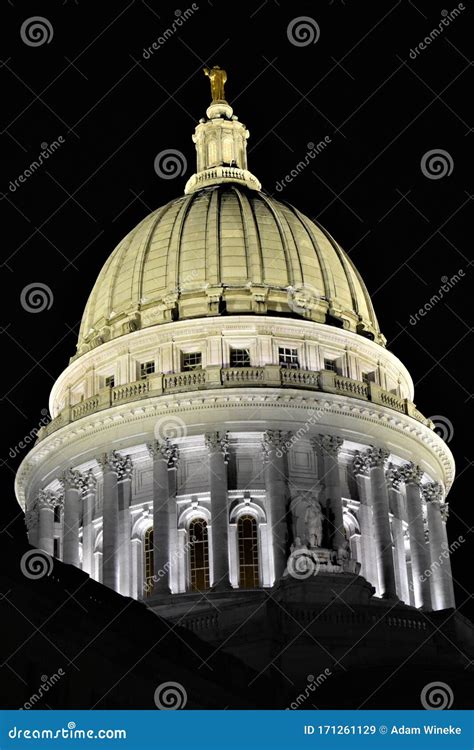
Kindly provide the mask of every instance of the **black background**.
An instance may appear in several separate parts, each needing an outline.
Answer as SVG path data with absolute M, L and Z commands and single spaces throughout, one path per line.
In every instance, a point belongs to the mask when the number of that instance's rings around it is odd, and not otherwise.
M 42 418 L 52 384 L 74 354 L 80 318 L 93 283 L 112 249 L 147 213 L 182 193 L 185 181 L 194 172 L 194 147 L 190 136 L 209 102 L 209 85 L 202 72 L 203 64 L 219 65 L 228 71 L 227 97 L 250 130 L 249 166 L 268 192 L 291 203 L 323 224 L 349 252 L 368 286 L 389 348 L 406 364 L 415 381 L 417 407 L 427 416 L 436 416 L 455 456 L 458 476 L 450 496 L 449 537 L 470 540 L 469 527 L 472 522 L 471 436 L 468 432 L 472 333 L 469 254 L 472 233 L 468 218 L 472 203 L 468 181 L 472 86 L 467 28 L 473 15 L 469 5 L 414 61 L 408 54 L 439 23 L 444 6 L 438 3 L 333 1 L 305 3 L 198 1 L 198 8 L 179 30 L 146 60 L 142 53 L 190 6 L 150 1 L 30 3 L 4 0 L 2 163 L 8 163 L 2 178 L 4 282 L 2 344 L 4 384 L 2 388 L 3 534 L 25 533 L 13 490 L 14 472 L 27 451 L 17 446 Z M 452 556 L 458 606 L 466 613 L 472 565 L 468 542 Z M 164 149 L 178 149 L 187 159 L 187 172 L 173 180 L 160 179 L 154 171 L 155 156 Z M 20 28 L 26 17 L 45 16 L 54 28 L 51 42 L 34 48 L 21 41 Z M 49 285 L 54 299 L 51 309 L 29 314 L 19 302 L 23 288 L 34 281 Z M 452 175 L 429 180 L 419 167 L 422 156 L 433 148 L 447 150 L 454 164 Z M 298 47 L 288 40 L 287 25 L 298 16 L 310 16 L 319 25 L 320 37 L 316 43 Z M 8 188 L 42 149 L 61 135 L 66 141 L 48 162 L 15 191 Z M 309 142 L 316 143 L 327 136 L 332 140 L 325 150 L 281 193 L 275 187 L 306 155 Z M 439 289 L 443 276 L 450 276 L 462 269 L 466 276 L 415 326 L 409 320 Z

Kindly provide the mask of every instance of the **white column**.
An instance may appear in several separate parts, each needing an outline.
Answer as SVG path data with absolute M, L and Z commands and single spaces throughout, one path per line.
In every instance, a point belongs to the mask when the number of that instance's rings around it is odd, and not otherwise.
M 108 454 L 104 454 L 101 459 L 103 474 L 103 536 L 102 559 L 102 583 L 119 592 L 119 562 L 118 558 L 119 542 L 118 501 L 118 472 L 123 459 L 115 450 Z
M 340 437 L 329 435 L 320 435 L 312 442 L 314 447 L 319 447 L 323 459 L 324 475 L 319 478 L 325 486 L 326 510 L 330 536 L 330 546 L 339 553 L 348 546 L 344 531 L 342 498 L 338 456 L 344 440 Z
M 89 576 L 93 577 L 94 573 L 94 563 L 93 554 L 94 536 L 93 519 L 95 504 L 97 482 L 91 469 L 85 477 L 82 490 L 83 512 L 83 559 L 82 568 Z
M 424 574 L 429 568 L 429 559 L 424 530 L 423 508 L 420 485 L 423 473 L 421 469 L 413 463 L 405 464 L 400 470 L 406 487 L 407 515 L 410 543 L 412 575 L 415 607 L 431 610 L 431 599 L 429 578 Z
M 450 554 L 445 522 L 442 515 L 447 516 L 447 506 L 443 503 L 444 491 L 441 484 L 435 482 L 422 486 L 423 496 L 427 504 L 427 512 L 431 569 L 431 575 L 430 579 L 431 587 L 431 593 L 433 609 L 437 610 L 455 607 L 454 593 L 450 560 Z
M 265 474 L 265 484 L 267 499 L 267 505 L 271 530 L 275 576 L 275 582 L 279 581 L 285 571 L 288 555 L 287 502 L 288 496 L 285 455 L 281 450 L 284 438 L 281 431 L 267 430 L 263 436 L 263 444 L 262 448 Z
M 80 472 L 69 469 L 62 474 L 61 481 L 64 493 L 63 537 L 63 562 L 79 567 L 79 531 L 80 507 L 83 478 Z
M 229 551 L 228 532 L 229 518 L 227 494 L 228 490 L 227 465 L 228 461 L 228 441 L 226 435 L 221 435 L 218 431 L 205 434 L 205 441 L 209 454 L 209 477 L 211 501 L 211 533 L 213 568 L 211 572 L 211 585 L 214 590 L 221 590 L 231 588 L 229 577 Z
M 394 552 L 395 576 L 398 596 L 405 604 L 410 604 L 410 600 L 407 565 L 405 550 L 405 544 L 404 523 L 405 517 L 403 501 L 400 485 L 402 481 L 402 476 L 395 466 L 389 463 L 386 473 L 386 478 L 388 490 L 389 504 L 389 508 L 392 514 L 392 528 L 394 544 Z
M 143 556 L 142 543 L 140 539 L 133 539 L 131 542 L 131 579 L 130 596 L 135 599 L 142 599 L 144 591 L 143 574 Z
M 357 483 L 359 502 L 358 517 L 361 533 L 361 573 L 375 588 L 377 595 L 380 595 L 380 586 L 378 572 L 377 562 L 375 554 L 374 541 L 372 497 L 372 491 L 369 476 L 369 466 L 367 457 L 360 452 L 356 452 L 353 462 L 353 473 Z
M 118 552 L 120 585 L 119 592 L 125 596 L 130 596 L 131 560 L 131 522 L 130 511 L 132 484 L 133 468 L 133 464 L 130 456 L 126 456 L 120 466 L 118 474 L 118 493 L 119 515 L 118 519 L 119 529 L 119 548 Z
M 153 464 L 153 574 L 154 578 L 153 587 L 153 594 L 169 594 L 169 519 L 169 472 L 168 468 L 172 451 L 170 440 L 158 441 L 147 445 Z
M 387 451 L 379 448 L 371 447 L 366 452 L 369 463 L 369 473 L 372 491 L 373 507 L 374 541 L 377 559 L 382 597 L 391 599 L 396 598 L 396 589 L 390 524 L 388 494 L 385 473 L 385 462 L 389 455 Z
M 38 548 L 52 556 L 54 555 L 54 508 L 56 504 L 56 499 L 53 493 L 49 491 L 40 490 L 38 496 L 37 505 L 39 518 L 38 541 Z

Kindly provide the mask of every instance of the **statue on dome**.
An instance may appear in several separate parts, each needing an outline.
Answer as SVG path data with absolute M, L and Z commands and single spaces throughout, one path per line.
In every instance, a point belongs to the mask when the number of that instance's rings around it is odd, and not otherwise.
M 212 102 L 221 101 L 225 101 L 225 96 L 224 85 L 227 80 L 227 72 L 218 66 L 214 66 L 210 69 L 206 67 L 203 71 L 205 75 L 209 77 L 211 86 Z

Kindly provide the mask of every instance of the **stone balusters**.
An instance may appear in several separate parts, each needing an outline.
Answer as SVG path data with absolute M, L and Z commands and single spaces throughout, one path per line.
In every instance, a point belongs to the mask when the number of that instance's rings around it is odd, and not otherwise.
M 320 451 L 323 462 L 323 475 L 321 479 L 325 487 L 326 509 L 328 524 L 330 531 L 330 543 L 332 548 L 338 552 L 346 547 L 347 542 L 344 531 L 343 514 L 343 509 L 338 456 L 344 440 L 340 437 L 329 435 L 320 435 L 311 441 L 314 448 Z
M 93 550 L 94 538 L 93 520 L 97 486 L 97 482 L 91 469 L 84 477 L 82 485 L 83 519 L 83 555 L 82 568 L 89 576 L 93 576 L 94 570 Z
M 50 490 L 40 490 L 38 494 L 38 498 L 36 502 L 36 506 L 38 513 L 38 548 L 52 556 L 54 555 L 54 511 L 57 501 L 56 496 Z
M 352 466 L 358 489 L 358 493 L 360 504 L 358 513 L 361 535 L 361 573 L 375 588 L 377 595 L 380 595 L 380 586 L 376 554 L 373 542 L 374 538 L 372 496 L 369 473 L 369 464 L 368 457 L 360 452 L 356 452 Z
M 130 456 L 125 456 L 120 463 L 117 477 L 118 481 L 118 502 L 119 568 L 119 592 L 125 596 L 130 596 L 131 558 L 131 521 L 130 510 L 132 489 L 133 464 Z
M 171 498 L 172 494 L 170 484 L 170 468 L 176 452 L 168 439 L 164 440 L 157 440 L 147 445 L 153 464 L 153 594 L 170 594 L 169 572 L 170 550 L 170 528 Z M 151 582 L 147 583 L 151 590 Z
M 72 469 L 68 469 L 62 473 L 60 481 L 63 489 L 64 499 L 63 532 L 63 562 L 79 567 L 79 535 L 81 500 L 81 496 L 83 484 L 83 475 L 79 472 Z
M 455 605 L 449 549 L 445 523 L 443 516 L 446 510 L 446 506 L 443 502 L 444 491 L 441 483 L 433 482 L 422 486 L 422 493 L 427 505 L 427 515 L 429 535 L 430 560 L 431 564 L 430 570 L 431 592 L 433 608 L 438 609 L 453 608 Z
M 229 454 L 227 435 L 216 432 L 205 434 L 205 443 L 209 453 L 209 470 L 211 505 L 211 522 L 212 556 L 211 587 L 218 590 L 230 588 L 229 573 L 228 526 L 228 504 L 227 495 L 228 489 L 227 466 Z
M 392 514 L 392 532 L 394 544 L 394 553 L 395 575 L 396 585 L 399 598 L 406 604 L 410 604 L 410 597 L 408 575 L 405 547 L 405 540 L 404 525 L 405 515 L 403 497 L 401 490 L 402 475 L 394 465 L 389 464 L 386 471 L 386 480 L 388 489 L 389 507 Z
M 428 551 L 425 539 L 422 498 L 420 485 L 423 471 L 412 462 L 401 467 L 400 471 L 406 486 L 406 493 L 407 515 L 409 533 L 415 606 L 427 610 L 431 609 L 430 580 L 424 575 L 429 565 Z
M 265 484 L 268 506 L 268 515 L 272 531 L 274 568 L 275 574 L 275 582 L 279 581 L 285 571 L 288 555 L 287 542 L 288 538 L 287 521 L 287 483 L 285 455 L 281 449 L 285 436 L 281 431 L 269 430 L 263 434 L 262 452 L 264 464 L 265 478 Z
M 119 520 L 118 497 L 118 474 L 124 459 L 115 451 L 101 455 L 100 462 L 103 474 L 103 536 L 102 559 L 102 583 L 118 592 L 120 586 L 119 563 Z
M 385 473 L 385 463 L 389 454 L 385 449 L 371 447 L 366 452 L 369 465 L 369 474 L 372 497 L 373 513 L 374 542 L 379 573 L 380 589 L 381 596 L 385 598 L 396 598 L 396 588 L 393 555 L 390 523 L 388 494 Z

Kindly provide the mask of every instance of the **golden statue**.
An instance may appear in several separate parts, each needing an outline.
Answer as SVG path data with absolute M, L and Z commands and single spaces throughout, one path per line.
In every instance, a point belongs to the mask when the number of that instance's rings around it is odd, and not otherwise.
M 217 66 L 213 66 L 210 70 L 208 67 L 204 68 L 204 74 L 209 77 L 211 86 L 212 102 L 221 101 L 225 101 L 224 85 L 227 80 L 227 76 L 226 71 Z

